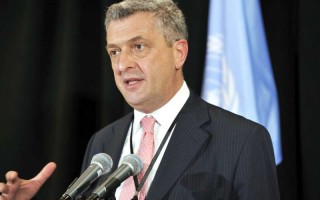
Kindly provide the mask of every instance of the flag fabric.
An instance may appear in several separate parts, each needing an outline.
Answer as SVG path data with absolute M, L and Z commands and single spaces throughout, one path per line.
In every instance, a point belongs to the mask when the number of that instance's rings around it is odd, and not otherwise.
M 259 0 L 210 0 L 208 27 L 208 37 L 206 59 L 206 63 L 202 91 L 202 97 L 208 102 L 248 118 L 265 126 L 268 130 L 271 136 L 275 155 L 276 163 L 279 164 L 282 159 L 280 132 L 279 112 L 277 92 L 267 46 L 261 13 Z

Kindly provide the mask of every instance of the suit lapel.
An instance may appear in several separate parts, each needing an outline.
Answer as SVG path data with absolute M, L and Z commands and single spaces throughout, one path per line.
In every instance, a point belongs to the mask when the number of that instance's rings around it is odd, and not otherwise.
M 207 109 L 207 105 L 199 98 L 192 93 L 191 94 L 185 106 L 182 110 L 176 126 L 163 157 L 154 179 L 150 187 L 148 194 L 147 199 L 161 199 L 165 195 L 180 176 L 181 174 L 193 159 L 203 146 L 209 139 L 209 135 L 203 130 L 200 127 L 209 120 Z

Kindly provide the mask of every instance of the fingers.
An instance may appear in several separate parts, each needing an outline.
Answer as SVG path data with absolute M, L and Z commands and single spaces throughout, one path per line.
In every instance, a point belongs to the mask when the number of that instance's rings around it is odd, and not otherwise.
M 41 170 L 39 174 L 34 177 L 33 179 L 39 181 L 40 184 L 42 185 L 52 174 L 55 170 L 56 168 L 56 164 L 53 162 L 48 163 L 42 170 Z
M 15 171 L 10 171 L 8 172 L 7 172 L 5 176 L 7 181 L 7 184 L 14 184 L 18 179 L 18 173 Z
M 36 175 L 33 179 L 29 180 L 20 179 L 17 172 L 13 171 L 7 172 L 6 177 L 7 183 L 0 183 L 0 200 L 10 200 L 15 199 L 19 200 L 24 199 L 31 199 L 40 188 L 43 184 L 52 174 L 55 170 L 56 168 L 56 164 L 52 162 L 50 162 L 40 171 L 38 175 Z
M 0 183 L 0 200 L 7 200 L 7 197 L 2 194 L 5 194 L 9 192 L 9 188 L 8 185 L 4 184 L 5 183 Z
M 0 183 L 0 193 L 8 193 L 9 189 L 9 188 L 6 184 L 2 183 Z
M 5 183 L 0 183 L 0 200 L 6 200 L 8 199 L 7 195 L 10 191 L 10 187 L 19 180 L 18 175 L 18 173 L 14 171 L 11 171 L 7 172 L 5 176 L 7 181 L 6 185 Z
M 0 195 L 0 200 L 9 200 L 4 196 Z

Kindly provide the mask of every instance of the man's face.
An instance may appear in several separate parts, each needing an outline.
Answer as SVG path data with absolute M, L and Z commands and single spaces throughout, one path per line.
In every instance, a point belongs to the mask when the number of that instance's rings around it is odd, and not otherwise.
M 170 47 L 166 42 L 163 35 L 159 33 L 154 24 L 152 13 L 138 13 L 120 20 L 111 21 L 107 30 L 107 51 L 110 56 L 116 84 L 118 88 L 130 106 L 142 112 L 148 113 L 152 112 L 166 104 L 175 94 L 180 88 L 183 82 L 182 67 L 186 57 L 188 47 L 186 40 L 180 40 L 176 42 Z

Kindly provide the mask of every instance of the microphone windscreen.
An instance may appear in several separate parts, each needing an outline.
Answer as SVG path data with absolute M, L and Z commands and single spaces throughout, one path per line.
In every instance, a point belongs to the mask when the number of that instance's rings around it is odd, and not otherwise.
M 111 169 L 113 165 L 113 163 L 112 159 L 108 154 L 104 153 L 99 153 L 95 155 L 94 155 L 91 161 L 91 164 L 96 164 L 101 168 L 102 172 L 102 173 L 106 173 L 110 172 Z
M 132 171 L 134 176 L 138 174 L 142 171 L 143 165 L 142 160 L 139 158 L 140 157 L 134 154 L 130 154 L 130 155 L 125 156 L 122 162 L 122 164 L 126 164 L 131 167 Z

